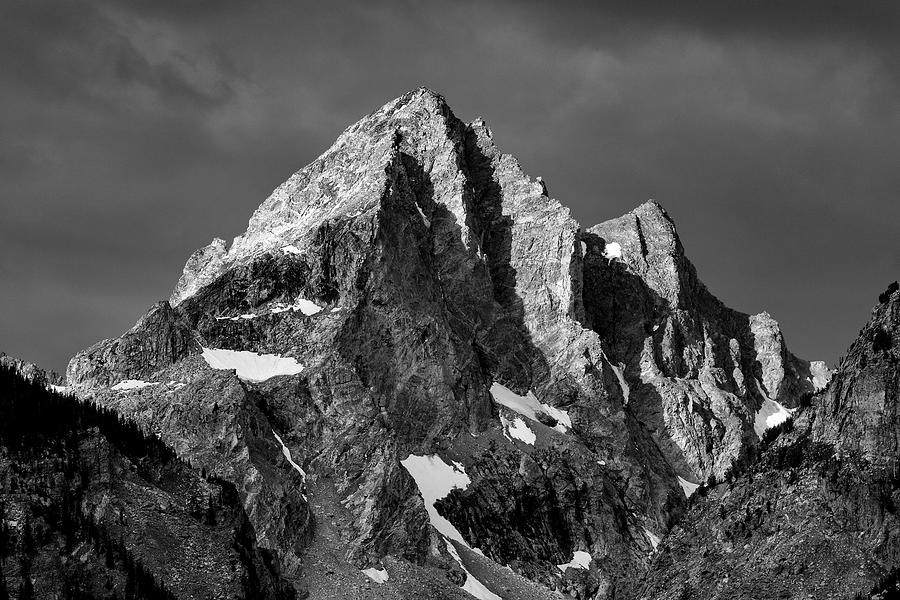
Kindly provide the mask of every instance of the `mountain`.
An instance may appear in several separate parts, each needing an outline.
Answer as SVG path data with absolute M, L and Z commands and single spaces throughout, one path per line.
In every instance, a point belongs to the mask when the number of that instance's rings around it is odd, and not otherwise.
M 704 494 L 660 547 L 648 573 L 633 595 L 642 598 L 895 598 L 900 592 L 900 474 L 897 450 L 897 418 L 900 393 L 900 295 L 896 282 L 883 294 L 870 319 L 841 362 L 828 389 L 805 404 L 759 457 Z
M 154 305 L 128 332 L 78 353 L 68 365 L 65 391 L 135 423 L 186 463 L 234 489 L 256 545 L 274 574 L 300 598 L 552 598 L 555 590 L 576 598 L 627 598 L 642 574 L 655 577 L 660 539 L 682 520 L 697 518 L 697 502 L 687 500 L 702 482 L 722 480 L 761 455 L 761 437 L 825 387 L 831 375 L 825 364 L 801 360 L 789 352 L 777 324 L 767 313 L 749 316 L 725 306 L 702 285 L 664 208 L 651 200 L 624 216 L 586 229 L 510 156 L 500 152 L 482 118 L 467 124 L 457 118 L 440 95 L 422 87 L 388 103 L 344 131 L 331 148 L 276 189 L 251 217 L 247 231 L 229 245 L 219 238 L 190 256 L 170 299 Z

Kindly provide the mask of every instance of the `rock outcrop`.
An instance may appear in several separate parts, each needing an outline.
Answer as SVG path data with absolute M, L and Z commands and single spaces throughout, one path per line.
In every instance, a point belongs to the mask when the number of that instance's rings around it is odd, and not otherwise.
M 699 493 L 685 516 L 664 541 L 645 579 L 634 586 L 630 595 L 639 598 L 805 598 L 894 597 L 882 595 L 900 579 L 900 521 L 897 510 L 900 494 L 896 448 L 898 399 L 900 388 L 900 292 L 892 285 L 874 310 L 871 318 L 842 361 L 827 389 L 802 403 L 792 420 L 781 427 L 781 434 L 759 456 L 739 466 L 723 482 Z
M 650 430 L 669 462 L 683 478 L 700 483 L 711 475 L 721 476 L 762 433 L 756 417 L 768 401 L 794 409 L 800 397 L 822 388 L 830 375 L 824 364 L 799 360 L 788 351 L 777 323 L 767 312 L 750 316 L 725 307 L 698 279 L 695 268 L 686 257 L 673 222 L 660 205 L 650 200 L 625 216 L 592 227 L 584 234 L 586 248 L 584 293 L 587 323 L 602 336 L 608 357 L 619 366 L 629 393 L 629 409 Z
M 455 597 L 457 584 L 501 597 L 542 598 L 553 588 L 581 598 L 612 598 L 648 566 L 653 547 L 685 509 L 684 485 L 723 473 L 758 445 L 758 418 L 767 402 L 790 408 L 814 389 L 814 374 L 828 375 L 788 353 L 777 325 L 767 314 L 750 317 L 726 308 L 701 285 L 664 210 L 651 202 L 621 218 L 584 230 L 541 182 L 527 177 L 513 157 L 500 153 L 484 120 L 463 124 L 436 93 L 420 88 L 392 101 L 346 130 L 329 150 L 274 191 L 227 250 L 220 239 L 191 256 L 169 302 L 160 303 L 119 339 L 103 341 L 73 358 L 66 373 L 71 391 L 140 423 L 178 451 L 179 456 L 235 485 L 260 547 L 271 553 L 297 592 L 353 598 L 354 587 L 335 585 L 348 562 L 363 570 L 390 563 L 396 573 L 415 573 L 423 581 L 439 573 L 430 597 Z M 422 505 L 430 483 L 408 469 L 409 457 L 422 457 L 464 476 L 465 486 L 446 490 L 435 506 Z M 375 588 L 416 597 L 401 575 Z M 304 567 L 328 555 L 334 578 Z

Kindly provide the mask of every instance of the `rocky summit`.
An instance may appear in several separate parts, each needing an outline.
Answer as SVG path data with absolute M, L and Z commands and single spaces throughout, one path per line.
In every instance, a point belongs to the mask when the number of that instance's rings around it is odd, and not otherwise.
M 30 514 L 6 529 L 0 545 L 5 584 L 13 596 L 26 582 L 63 598 L 76 574 L 96 598 L 124 597 L 131 576 L 147 594 L 182 598 L 455 599 L 821 598 L 886 593 L 899 566 L 897 411 L 900 292 L 889 290 L 837 371 L 792 355 L 770 314 L 748 315 L 726 307 L 702 284 L 665 209 L 651 200 L 620 217 L 587 228 L 495 144 L 486 121 L 461 122 L 440 95 L 422 87 L 386 104 L 345 130 L 329 150 L 273 191 L 230 245 L 218 238 L 190 256 L 170 298 L 155 305 L 119 338 L 102 341 L 71 358 L 64 383 L 5 358 L 7 367 L 51 396 L 116 417 L 144 445 L 125 444 L 118 430 L 88 422 L 57 459 L 21 454 L 22 441 L 1 440 L 0 470 L 42 469 L 41 459 L 60 471 L 56 487 L 22 496 L 1 473 L 3 515 Z M 36 507 L 74 494 L 78 489 L 82 529 L 52 546 L 56 522 Z M 75 485 L 64 464 L 89 464 Z M 41 553 L 23 542 L 40 531 L 45 538 Z M 63 566 L 40 570 L 30 567 L 38 560 Z M 200 559 L 181 558 L 189 541 Z M 110 457 L 98 466 L 87 459 L 101 452 Z

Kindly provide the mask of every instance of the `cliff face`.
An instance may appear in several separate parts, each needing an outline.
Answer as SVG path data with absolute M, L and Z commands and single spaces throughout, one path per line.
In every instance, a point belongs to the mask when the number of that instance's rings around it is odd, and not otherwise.
M 814 439 L 832 444 L 840 455 L 858 456 L 876 466 L 889 470 L 896 470 L 900 460 L 898 452 L 898 436 L 900 432 L 900 416 L 898 412 L 898 390 L 900 383 L 900 295 L 895 286 L 891 286 L 882 296 L 870 319 L 844 357 L 826 394 L 816 406 L 813 429 Z
M 584 236 L 587 249 L 584 296 L 587 323 L 602 336 L 609 358 L 620 365 L 629 389 L 629 410 L 648 427 L 668 461 L 683 478 L 701 482 L 711 475 L 721 476 L 765 430 L 764 415 L 774 407 L 795 408 L 799 398 L 824 388 L 831 374 L 823 363 L 802 361 L 788 351 L 777 323 L 767 312 L 750 316 L 725 307 L 699 280 L 694 267 L 687 258 L 671 218 L 652 200 L 626 215 L 588 229 Z
M 900 523 L 897 512 L 900 495 L 896 450 L 898 393 L 900 386 L 900 293 L 894 285 L 884 295 L 837 370 L 828 388 L 799 409 L 793 420 L 760 456 L 740 466 L 726 481 L 701 494 L 661 547 L 644 581 L 636 585 L 632 595 L 643 598 L 721 598 L 748 597 L 758 598 L 805 597 L 827 598 L 876 597 L 897 582 L 900 571 Z
M 132 418 L 172 446 L 184 459 L 235 485 L 261 548 L 271 551 L 298 592 L 352 597 L 352 587 L 339 585 L 347 560 L 361 570 L 387 564 L 398 575 L 373 589 L 414 597 L 401 573 L 439 582 L 431 593 L 453 597 L 459 583 L 470 593 L 537 599 L 558 588 L 580 598 L 614 597 L 625 581 L 646 569 L 653 546 L 682 512 L 690 483 L 724 471 L 757 444 L 768 409 L 793 406 L 827 370 L 792 357 L 772 317 L 742 315 L 723 306 L 700 283 L 664 210 L 653 202 L 587 231 L 508 155 L 499 152 L 484 121 L 463 124 L 437 94 L 421 88 L 389 103 L 346 130 L 326 153 L 286 181 L 254 212 L 247 231 L 227 248 L 220 239 L 191 256 L 169 302 L 160 303 L 119 339 L 103 341 L 72 358 L 66 375 L 71 391 Z M 455 478 L 459 484 L 438 490 L 433 485 Z

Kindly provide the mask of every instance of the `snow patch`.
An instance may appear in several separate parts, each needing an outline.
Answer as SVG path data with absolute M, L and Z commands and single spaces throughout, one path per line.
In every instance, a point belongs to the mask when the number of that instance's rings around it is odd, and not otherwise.
M 761 408 L 756 415 L 754 425 L 754 430 L 761 439 L 765 431 L 782 423 L 792 416 L 792 411 L 784 407 L 776 401 L 766 398 Z
M 492 592 L 481 582 L 472 575 L 466 568 L 457 550 L 451 541 L 445 539 L 445 542 L 448 552 L 458 563 L 466 575 L 466 579 L 462 587 L 463 590 L 479 600 L 504 600 L 499 596 Z
M 419 213 L 426 228 L 429 228 L 431 225 L 430 221 L 426 216 L 419 204 L 416 201 L 416 207 Z
M 679 476 L 677 476 L 679 482 L 684 492 L 686 498 L 690 498 L 693 493 L 700 487 L 700 484 L 696 484 L 689 481 Z
M 49 385 L 50 389 L 55 392 L 60 394 L 64 394 L 67 393 L 67 386 L 62 386 L 51 384 Z
M 582 551 L 575 551 L 572 560 L 568 563 L 557 565 L 557 566 L 563 573 L 569 568 L 581 569 L 584 570 L 588 569 L 591 561 L 591 556 L 588 552 Z
M 447 550 L 458 563 L 467 576 L 462 589 L 480 600 L 502 600 L 502 598 L 493 593 L 471 574 L 466 568 L 453 542 L 469 548 L 459 531 L 446 519 L 439 514 L 435 506 L 436 501 L 445 497 L 454 489 L 466 489 L 471 482 L 462 465 L 455 461 L 450 466 L 437 455 L 420 456 L 412 454 L 400 462 L 413 478 L 423 499 L 431 525 L 444 537 Z M 482 554 L 477 548 L 472 551 Z
M 434 504 L 437 500 L 444 498 L 454 489 L 465 490 L 470 483 L 470 479 L 462 468 L 456 463 L 452 466 L 447 464 L 437 455 L 416 456 L 412 454 L 407 458 L 401 461 L 401 465 L 408 471 L 415 481 L 422 497 L 431 523 L 439 533 L 450 539 L 466 544 L 461 534 L 447 519 L 439 515 Z
M 374 582 L 380 584 L 385 583 L 389 578 L 387 571 L 383 568 L 379 570 L 373 567 L 365 569 L 361 572 Z
M 603 257 L 608 259 L 621 258 L 622 254 L 622 250 L 620 244 L 616 242 L 607 242 L 604 249 L 603 253 Z
M 651 545 L 653 550 L 655 551 L 660 543 L 661 539 L 644 526 L 643 530 Z
M 280 445 L 282 449 L 282 453 L 291 466 L 297 471 L 298 471 L 305 482 L 306 476 L 305 471 L 292 459 L 292 455 L 290 450 L 284 443 L 279 435 L 273 430 L 272 432 L 275 438 Z
M 505 416 L 501 415 L 501 423 L 503 427 L 504 434 L 509 440 L 516 439 L 530 445 L 535 446 L 536 435 L 528 426 L 524 419 L 518 416 L 511 420 L 507 419 Z
M 494 401 L 534 421 L 539 421 L 536 414 L 543 413 L 548 415 L 556 420 L 557 424 L 554 428 L 563 433 L 572 427 L 571 420 L 567 411 L 556 408 L 546 404 L 540 403 L 530 390 L 525 397 L 517 394 L 501 384 L 494 382 L 489 390 Z
M 311 316 L 320 312 L 324 309 L 311 301 L 303 298 L 299 298 L 295 300 L 294 304 L 277 303 L 271 311 L 274 314 L 276 314 L 288 311 L 299 311 L 307 316 Z
M 140 380 L 126 379 L 113 386 L 111 389 L 115 391 L 120 391 L 137 389 L 141 389 L 150 386 L 158 385 L 155 383 L 147 382 Z
M 301 253 L 300 249 L 293 245 L 286 245 L 281 248 L 282 253 L 286 255 L 300 255 Z
M 301 372 L 303 368 L 294 358 L 271 354 L 258 354 L 254 352 L 220 349 L 202 348 L 202 356 L 211 368 L 219 370 L 235 370 L 238 377 L 246 381 L 259 382 L 281 375 L 293 375 Z
M 624 404 L 628 405 L 630 394 L 630 388 L 625 379 L 623 373 L 623 365 L 618 365 L 613 363 L 607 359 L 617 379 L 624 397 Z
M 300 298 L 296 300 L 292 310 L 299 310 L 305 315 L 310 316 L 322 311 L 322 307 L 309 300 Z
M 214 318 L 217 320 L 226 320 L 233 321 L 248 320 L 256 318 L 258 315 L 252 313 L 248 313 L 233 317 L 224 317 L 220 316 Z

